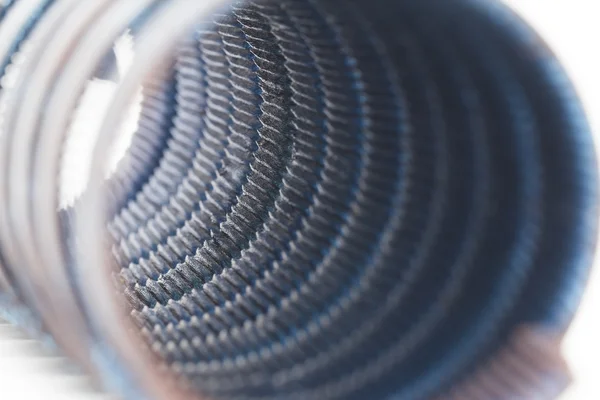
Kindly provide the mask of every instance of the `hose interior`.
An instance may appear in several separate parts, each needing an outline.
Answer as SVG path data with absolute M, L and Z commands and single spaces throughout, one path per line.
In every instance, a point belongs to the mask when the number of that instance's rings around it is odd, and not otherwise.
M 130 306 L 130 316 L 150 349 L 176 374 L 186 377 L 197 392 L 215 399 L 422 399 L 441 394 L 494 356 L 520 326 L 535 325 L 562 332 L 570 321 L 587 270 L 595 228 L 595 163 L 589 132 L 573 91 L 553 56 L 537 36 L 504 6 L 478 1 L 296 0 L 248 0 L 227 3 L 182 42 L 168 76 L 146 85 L 136 134 L 120 167 L 107 183 L 112 208 L 106 229 L 111 237 L 115 284 Z

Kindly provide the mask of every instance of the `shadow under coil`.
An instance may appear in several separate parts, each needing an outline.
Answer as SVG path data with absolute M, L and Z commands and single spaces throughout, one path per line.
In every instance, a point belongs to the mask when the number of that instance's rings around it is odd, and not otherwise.
M 147 346 L 174 372 L 207 399 L 418 399 L 448 396 L 456 386 L 482 377 L 475 373 L 501 353 L 521 329 L 532 327 L 560 336 L 567 328 L 590 267 L 596 227 L 596 168 L 591 136 L 576 96 L 554 57 L 537 36 L 502 5 L 480 1 L 251 0 L 225 3 L 181 43 L 169 74 L 146 85 L 138 129 L 125 158 L 107 184 L 112 206 L 107 224 L 115 266 L 113 281 L 127 300 L 129 314 Z M 509 399 L 494 384 L 512 386 L 506 375 L 490 373 L 491 383 L 469 399 Z M 525 373 L 544 367 L 532 362 Z M 9 281 L 14 266 L 4 265 Z M 69 209 L 60 214 L 67 225 Z M 71 274 L 84 266 L 72 265 Z

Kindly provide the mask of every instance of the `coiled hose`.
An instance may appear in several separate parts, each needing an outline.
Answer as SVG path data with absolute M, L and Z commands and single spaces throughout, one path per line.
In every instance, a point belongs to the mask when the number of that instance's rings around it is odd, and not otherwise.
M 553 398 L 564 386 L 566 376 L 556 349 L 576 307 L 591 262 L 596 232 L 597 176 L 591 136 L 577 98 L 555 58 L 537 36 L 504 6 L 488 0 L 279 0 L 215 1 L 17 0 L 0 5 L 0 71 L 3 75 L 0 142 L 1 284 L 9 317 L 49 338 L 109 388 L 128 398 L 183 399 L 478 399 Z M 128 28 L 135 38 L 137 59 L 123 80 L 98 135 L 87 191 L 67 209 L 58 210 L 60 164 L 71 118 L 89 78 L 104 77 L 114 64 L 109 49 Z M 105 161 L 126 109 L 142 86 L 143 101 L 136 134 L 115 173 L 105 180 Z

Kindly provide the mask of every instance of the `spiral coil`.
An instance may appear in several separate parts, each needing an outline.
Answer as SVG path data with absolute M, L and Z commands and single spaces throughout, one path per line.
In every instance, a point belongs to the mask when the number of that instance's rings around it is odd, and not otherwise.
M 574 93 L 554 57 L 529 28 L 500 4 L 470 0 L 440 1 L 288 0 L 204 1 L 19 0 L 5 2 L 0 10 L 1 110 L 0 132 L 1 288 L 7 304 L 36 331 L 49 333 L 60 347 L 106 385 L 127 398 L 294 399 L 492 399 L 535 393 L 550 398 L 562 389 L 560 362 L 548 357 L 557 342 L 539 337 L 560 337 L 570 321 L 590 265 L 596 226 L 596 168 L 589 130 Z M 128 30 L 135 38 L 136 61 L 126 72 L 97 136 L 87 191 L 69 208 L 59 211 L 60 171 L 68 128 L 86 85 L 105 65 L 115 40 Z M 144 98 L 135 136 L 117 171 L 106 181 L 106 163 L 125 113 L 141 88 Z

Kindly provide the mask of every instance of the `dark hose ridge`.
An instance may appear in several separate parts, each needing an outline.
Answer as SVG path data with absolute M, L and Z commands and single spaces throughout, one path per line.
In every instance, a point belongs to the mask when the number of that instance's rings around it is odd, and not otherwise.
M 208 97 L 199 125 L 209 130 L 212 122 L 246 135 L 263 126 L 269 135 L 228 162 L 206 155 L 216 183 L 245 174 L 264 176 L 259 190 L 242 181 L 231 201 L 193 186 L 166 202 L 161 212 L 174 216 L 168 220 L 151 211 L 164 228 L 141 225 L 118 241 L 122 283 L 135 309 L 133 316 L 154 348 L 179 371 L 193 378 L 200 390 L 224 398 L 334 397 L 371 398 L 409 389 L 417 376 L 432 374 L 439 354 L 457 354 L 453 347 L 471 335 L 478 348 L 464 349 L 461 364 L 485 359 L 517 324 L 526 322 L 551 323 L 559 306 L 546 298 L 566 272 L 550 258 L 565 258 L 556 242 L 556 232 L 578 228 L 553 210 L 586 200 L 583 191 L 559 195 L 565 181 L 553 182 L 571 169 L 570 180 L 577 178 L 573 166 L 556 160 L 557 150 L 579 152 L 569 135 L 578 135 L 552 100 L 538 94 L 540 90 L 558 91 L 545 70 L 544 48 L 532 48 L 531 38 L 506 11 L 465 1 L 446 4 L 385 3 L 385 10 L 356 0 L 342 6 L 334 1 L 241 2 L 215 17 L 215 29 L 203 32 L 181 52 L 197 57 L 185 64 L 198 72 L 174 76 L 179 86 L 192 87 L 205 83 Z M 291 147 L 273 148 L 275 136 L 292 138 Z M 290 151 L 288 161 L 277 159 L 281 151 Z M 202 139 L 200 147 L 222 145 Z M 264 147 L 266 159 L 253 158 Z M 582 212 L 586 207 L 578 206 L 568 210 Z
M 485 367 L 512 354 L 535 363 L 546 359 L 518 340 L 536 331 L 561 336 L 570 322 L 589 269 L 596 232 L 597 175 L 591 135 L 574 91 L 551 52 L 520 19 L 500 4 L 473 0 L 247 0 L 228 2 L 180 44 L 172 69 L 146 85 L 137 133 L 125 157 L 106 184 L 111 207 L 107 227 L 116 268 L 113 277 L 146 344 L 173 372 L 188 379 L 196 393 L 217 399 L 437 399 L 474 380 L 502 381 Z M 72 209 L 64 211 L 65 236 L 69 235 Z M 75 286 L 80 265 L 68 265 Z M 67 251 L 78 248 L 74 239 Z

